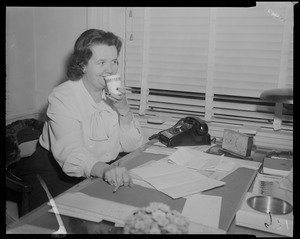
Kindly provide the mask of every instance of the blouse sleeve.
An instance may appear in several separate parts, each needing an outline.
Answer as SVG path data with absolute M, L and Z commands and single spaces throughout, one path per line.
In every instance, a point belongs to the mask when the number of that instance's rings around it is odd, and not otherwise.
M 83 176 L 89 178 L 92 167 L 98 160 L 84 145 L 81 126 L 78 113 L 69 98 L 61 93 L 56 92 L 49 96 L 49 104 L 47 112 L 47 116 L 49 117 L 49 127 L 50 147 L 54 157 L 58 162 L 66 174 L 70 176 L 79 177 Z
M 143 142 L 143 135 L 140 124 L 139 124 L 138 120 L 134 118 L 134 115 L 129 127 L 124 125 L 120 122 L 120 130 L 121 128 L 120 137 L 120 143 L 124 152 L 130 152 L 135 150 L 141 146 Z

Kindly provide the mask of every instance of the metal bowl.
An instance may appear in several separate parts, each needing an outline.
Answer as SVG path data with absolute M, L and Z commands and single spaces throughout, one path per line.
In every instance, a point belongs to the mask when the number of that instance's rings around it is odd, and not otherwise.
M 288 213 L 292 212 L 293 208 L 291 204 L 284 200 L 277 198 L 269 196 L 255 196 L 248 198 L 247 203 L 249 206 L 255 210 L 265 213 L 270 213 L 280 215 L 288 214 Z

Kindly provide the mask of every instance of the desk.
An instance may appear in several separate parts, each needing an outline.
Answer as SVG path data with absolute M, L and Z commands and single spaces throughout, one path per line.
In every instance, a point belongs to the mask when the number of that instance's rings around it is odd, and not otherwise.
M 58 228 L 58 223 L 54 214 L 48 211 L 51 207 L 46 203 L 45 203 L 9 226 L 8 229 L 13 229 L 22 233 L 28 231 L 32 233 L 50 233 L 55 232 Z M 91 233 L 91 234 L 98 233 L 113 233 L 118 234 L 122 233 L 122 228 L 114 227 L 113 223 L 107 221 L 103 221 L 99 223 L 92 222 L 79 219 L 61 215 L 62 219 L 66 229 L 68 233 L 72 234 L 74 233 L 79 234 L 84 233 L 82 234 Z M 233 220 L 227 232 L 229 234 L 250 234 L 265 237 L 270 236 L 268 237 L 279 236 L 276 235 L 257 230 L 240 227 L 235 225 L 235 221 Z M 146 147 L 149 147 L 149 144 L 146 145 L 135 151 L 125 156 L 118 161 L 119 166 L 125 166 L 129 169 L 134 167 L 137 165 L 133 161 L 134 158 L 139 157 L 143 152 Z M 95 178 L 87 178 L 87 179 L 76 185 L 65 192 L 77 192 L 86 187 L 96 180 L 102 180 Z M 147 161 L 146 157 L 145 159 L 141 158 L 138 164 L 141 164 Z M 29 225 L 34 227 L 32 228 L 27 226 Z

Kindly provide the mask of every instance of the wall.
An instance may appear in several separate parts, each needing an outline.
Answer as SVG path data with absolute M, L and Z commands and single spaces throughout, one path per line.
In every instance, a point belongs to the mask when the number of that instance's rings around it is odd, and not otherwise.
M 65 64 L 73 49 L 74 43 L 80 34 L 87 29 L 86 8 L 39 8 L 35 9 L 35 26 L 36 68 L 36 94 L 37 110 L 40 112 L 45 112 L 47 104 L 47 97 L 55 86 L 66 80 L 65 79 L 66 66 Z
M 25 7 L 21 8 L 13 7 L 11 8 L 6 8 L 6 68 L 7 72 L 6 87 L 6 120 L 13 120 L 26 117 L 39 112 L 43 112 L 47 104 L 47 98 L 52 88 L 58 84 L 64 79 L 65 67 L 65 61 L 71 50 L 75 40 L 81 32 L 87 28 L 86 8 L 41 8 Z
M 7 76 L 6 81 L 6 116 L 10 117 L 19 115 L 23 112 L 34 112 L 36 108 L 34 91 L 35 87 L 35 63 L 34 26 L 34 8 L 7 8 L 6 15 L 6 72 Z
M 45 112 L 47 105 L 47 97 L 53 88 L 65 80 L 65 65 L 66 61 L 73 49 L 74 44 L 76 40 L 83 31 L 89 28 L 98 28 L 111 31 L 123 38 L 124 38 L 123 26 L 124 8 L 120 7 L 29 7 L 25 8 L 15 7 L 6 8 L 6 69 L 7 73 L 6 86 L 6 119 L 7 123 L 18 119 L 38 115 Z M 123 51 L 121 51 L 120 60 L 120 74 L 123 74 Z
M 110 31 L 119 36 L 123 41 L 123 46 L 120 53 L 119 58 L 119 70 L 118 72 L 122 77 L 123 75 L 122 79 L 124 79 L 124 61 L 125 29 L 125 8 L 123 7 L 89 7 L 88 10 L 88 28 L 95 28 L 102 29 L 106 31 Z
M 29 117 L 37 113 L 45 111 L 47 104 L 47 98 L 52 89 L 65 79 L 65 66 L 66 60 L 70 53 L 79 34 L 87 29 L 87 9 L 83 7 L 73 8 L 38 8 L 6 8 L 6 68 L 7 72 L 6 87 L 6 121 L 12 121 L 19 118 Z

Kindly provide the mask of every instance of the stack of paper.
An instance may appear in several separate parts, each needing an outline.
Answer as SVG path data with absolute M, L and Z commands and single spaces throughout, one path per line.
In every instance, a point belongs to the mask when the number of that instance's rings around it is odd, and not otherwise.
M 132 169 L 130 171 L 141 178 L 145 181 L 149 183 L 153 186 L 158 190 L 166 194 L 174 199 L 185 196 L 193 194 L 217 187 L 221 186 L 225 184 L 224 182 L 209 178 L 199 173 L 194 170 L 186 168 L 181 166 L 160 161 L 157 161 L 151 164 L 148 164 L 145 166 Z
M 79 192 L 74 193 L 66 193 L 58 197 L 55 201 L 60 214 L 80 218 L 91 221 L 98 222 L 105 220 L 117 223 L 121 225 L 124 224 L 125 219 L 134 212 L 137 208 L 132 206 L 114 202 L 113 201 L 105 200 L 100 198 L 92 197 L 86 194 Z
M 39 227 L 35 225 L 23 224 L 25 225 L 21 225 L 14 228 L 8 229 L 6 232 L 6 234 L 53 234 L 57 231 L 55 229 L 51 229 L 40 227 Z

